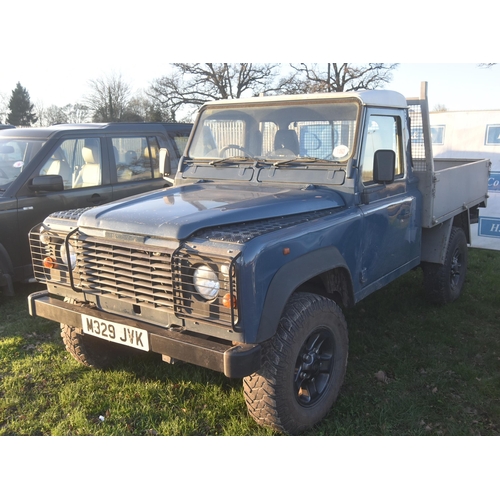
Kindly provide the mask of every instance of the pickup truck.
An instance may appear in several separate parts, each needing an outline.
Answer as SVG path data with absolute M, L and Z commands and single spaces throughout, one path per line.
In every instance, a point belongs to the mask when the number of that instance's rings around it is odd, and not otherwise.
M 34 225 L 41 222 L 52 212 L 98 205 L 148 191 L 172 185 L 173 179 L 164 178 L 160 173 L 158 160 L 160 148 L 167 148 L 173 165 L 177 163 L 187 141 L 192 125 L 172 123 L 110 123 L 106 124 L 74 124 L 58 125 L 45 128 L 11 128 L 0 131 L 0 291 L 7 295 L 14 294 L 13 283 L 30 280 L 33 275 L 28 238 L 28 233 Z
M 342 311 L 414 268 L 423 267 L 424 284 L 431 301 L 442 304 L 458 299 L 465 281 L 470 222 L 487 200 L 489 160 L 433 162 L 430 135 L 426 82 L 418 98 L 406 99 L 397 92 L 381 90 L 289 96 L 274 96 L 210 102 L 201 106 L 172 187 L 102 207 L 53 214 L 32 230 L 30 237 L 35 276 L 48 287 L 29 296 L 30 314 L 60 322 L 64 345 L 80 364 L 102 368 L 132 349 L 158 352 L 166 362 L 183 361 L 222 372 L 228 377 L 242 378 L 247 409 L 256 422 L 286 434 L 298 434 L 321 421 L 337 398 L 345 376 L 348 356 L 348 330 Z M 169 168 L 167 157 L 160 162 L 168 174 Z

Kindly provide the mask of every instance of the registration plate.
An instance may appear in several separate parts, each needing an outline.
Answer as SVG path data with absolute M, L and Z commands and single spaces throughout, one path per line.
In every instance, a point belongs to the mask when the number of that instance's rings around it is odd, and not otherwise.
M 84 333 L 103 339 L 120 344 L 147 351 L 149 351 L 149 341 L 148 332 L 145 330 L 114 322 L 107 321 L 90 316 L 81 314 L 82 328 Z

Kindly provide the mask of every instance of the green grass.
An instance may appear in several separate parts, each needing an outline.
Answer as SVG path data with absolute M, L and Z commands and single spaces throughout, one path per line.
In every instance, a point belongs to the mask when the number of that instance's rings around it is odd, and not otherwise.
M 375 436 L 452 435 L 500 435 L 500 252 L 472 249 L 469 253 L 469 270 L 464 292 L 457 302 L 444 307 L 431 306 L 425 299 L 420 269 L 408 274 L 345 312 L 350 338 L 350 353 L 346 380 L 338 400 L 324 421 L 306 434 L 311 435 Z M 247 414 L 240 380 L 231 380 L 218 373 L 188 365 L 167 365 L 154 354 L 139 354 L 106 371 L 89 370 L 78 364 L 64 349 L 57 324 L 43 319 L 29 317 L 26 296 L 42 286 L 17 286 L 16 298 L 0 297 L 0 435 L 85 435 L 89 436 L 210 435 L 274 435 L 272 431 L 257 426 Z

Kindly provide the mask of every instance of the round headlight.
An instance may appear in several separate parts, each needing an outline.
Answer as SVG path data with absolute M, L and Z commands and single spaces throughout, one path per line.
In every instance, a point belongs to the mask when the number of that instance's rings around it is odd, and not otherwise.
M 196 268 L 194 272 L 193 279 L 193 283 L 196 290 L 203 298 L 207 300 L 211 300 L 215 298 L 218 294 L 220 287 L 219 279 L 216 273 L 209 267 L 205 265 Z
M 76 253 L 74 247 L 70 244 L 68 245 L 69 247 L 69 262 L 66 250 L 66 245 L 62 244 L 59 248 L 59 252 L 62 260 L 64 264 L 66 264 L 69 268 L 71 265 L 71 269 L 74 269 L 76 264 Z

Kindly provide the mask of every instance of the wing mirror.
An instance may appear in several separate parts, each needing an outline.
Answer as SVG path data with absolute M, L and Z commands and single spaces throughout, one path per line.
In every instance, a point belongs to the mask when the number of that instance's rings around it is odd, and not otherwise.
M 62 176 L 58 175 L 45 175 L 33 178 L 31 184 L 28 185 L 29 189 L 36 192 L 41 191 L 64 191 L 64 185 Z
M 374 157 L 373 170 L 374 180 L 376 183 L 383 184 L 392 183 L 395 177 L 396 159 L 396 153 L 392 150 L 376 150 Z

